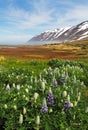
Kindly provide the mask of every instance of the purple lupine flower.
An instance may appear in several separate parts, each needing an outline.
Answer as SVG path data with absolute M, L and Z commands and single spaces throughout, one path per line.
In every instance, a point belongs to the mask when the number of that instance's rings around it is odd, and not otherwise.
M 45 97 L 42 105 L 41 112 L 46 113 L 48 112 L 48 109 L 47 105 Z
M 56 80 L 53 84 L 53 87 L 56 88 L 58 87 L 58 84 Z
M 61 77 L 60 82 L 62 84 L 66 83 L 65 82 L 65 77 Z
M 52 79 L 53 87 L 56 88 L 58 87 L 58 84 L 55 78 Z
M 69 101 L 66 101 L 64 104 L 64 110 L 66 113 L 70 111 L 69 110 L 71 106 Z
M 54 99 L 51 88 L 50 87 L 47 99 L 49 105 L 53 105 L 54 103 Z
M 70 102 L 68 101 L 67 100 L 64 104 L 65 109 L 66 108 L 70 108 Z

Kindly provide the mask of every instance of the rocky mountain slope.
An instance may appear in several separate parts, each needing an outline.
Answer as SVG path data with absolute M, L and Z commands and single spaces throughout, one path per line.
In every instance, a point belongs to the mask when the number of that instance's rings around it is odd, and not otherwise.
M 83 22 L 77 25 L 70 27 L 58 29 L 60 28 L 58 28 L 54 30 L 52 30 L 46 31 L 38 35 L 33 37 L 33 38 L 28 41 L 28 43 L 37 42 L 35 43 L 39 42 L 41 43 L 42 42 L 46 42 L 44 43 L 51 42 L 59 42 L 57 43 L 71 41 L 77 40 L 81 40 L 87 38 L 88 38 L 88 21 L 84 21 L 86 22 Z

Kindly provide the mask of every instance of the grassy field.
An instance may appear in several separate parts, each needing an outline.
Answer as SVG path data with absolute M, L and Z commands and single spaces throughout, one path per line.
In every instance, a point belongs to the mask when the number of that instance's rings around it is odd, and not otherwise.
M 12 47 L 8 47 L 0 48 L 0 56 L 3 56 L 10 59 L 13 59 L 28 60 L 36 59 L 41 60 L 48 60 L 54 58 L 60 59 L 64 59 L 67 60 L 67 59 L 71 60 L 75 60 L 87 62 L 88 56 L 88 40 L 83 40 L 85 41 L 78 41 L 67 43 L 56 44 L 50 45 L 33 46 L 24 46 Z
M 64 43 L 58 44 L 48 45 L 46 46 L 52 48 L 54 52 L 56 52 L 60 53 L 60 57 L 61 55 L 63 59 L 68 59 L 72 60 L 70 59 L 75 60 L 80 60 L 81 61 L 82 60 L 86 62 L 87 62 L 88 56 L 88 40 L 85 40 L 81 41 L 76 41 Z

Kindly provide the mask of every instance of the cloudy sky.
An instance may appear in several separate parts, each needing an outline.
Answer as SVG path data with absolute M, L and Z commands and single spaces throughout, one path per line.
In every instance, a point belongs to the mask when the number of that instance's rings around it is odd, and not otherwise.
M 53 29 L 58 28 L 72 26 L 84 21 L 88 20 L 88 0 L 0 0 L 0 44 L 8 44 L 8 43 L 12 44 L 16 43 L 17 44 L 25 43 L 27 41 L 33 36 L 34 36 L 44 31 Z

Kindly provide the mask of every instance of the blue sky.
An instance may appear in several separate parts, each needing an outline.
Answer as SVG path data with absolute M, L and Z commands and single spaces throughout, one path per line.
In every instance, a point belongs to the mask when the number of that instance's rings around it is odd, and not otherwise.
M 14 43 L 19 44 L 24 43 L 30 39 L 31 37 L 36 35 L 39 34 L 44 31 L 53 29 L 58 28 L 72 26 L 84 21 L 88 20 L 88 0 L 47 0 L 0 0 L 0 44 L 9 44 L 7 43 L 14 44 Z

